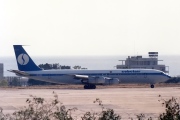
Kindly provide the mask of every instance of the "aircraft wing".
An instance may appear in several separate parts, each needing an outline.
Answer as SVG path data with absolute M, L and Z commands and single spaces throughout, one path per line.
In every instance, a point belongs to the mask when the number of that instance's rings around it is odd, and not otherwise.
M 78 75 L 73 75 L 75 79 L 87 79 L 92 78 L 96 79 L 101 78 L 103 77 L 104 79 L 109 80 L 113 79 L 114 78 L 100 76 L 92 76 L 84 75 L 80 75 L 76 74 Z
M 74 79 L 86 79 L 86 80 L 90 77 L 87 75 L 75 75 L 77 74 L 73 75 Z
M 12 72 L 19 76 L 29 76 L 29 74 L 23 71 L 15 70 L 9 70 L 7 71 Z
M 99 76 L 95 76 L 83 75 L 76 74 L 72 76 L 74 76 L 74 79 L 79 79 L 86 80 L 90 78 L 94 78 L 95 79 L 99 78 Z
M 117 78 L 113 78 L 101 76 L 92 76 L 84 75 L 80 75 L 76 74 L 78 75 L 73 75 L 74 77 L 74 79 L 82 80 L 80 81 L 83 83 L 98 84 L 118 84 L 119 83 L 119 79 Z

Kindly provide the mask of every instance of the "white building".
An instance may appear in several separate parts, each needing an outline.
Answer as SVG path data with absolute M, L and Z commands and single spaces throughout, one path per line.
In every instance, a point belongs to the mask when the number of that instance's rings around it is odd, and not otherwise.
M 4 66 L 1 62 L 0 64 L 0 80 L 2 80 L 4 76 Z
M 158 52 L 149 52 L 149 56 L 148 58 L 144 58 L 141 56 L 127 56 L 129 57 L 125 59 L 127 60 L 118 60 L 123 62 L 122 63 L 121 65 L 116 65 L 116 68 L 119 69 L 129 69 L 133 68 L 144 69 L 155 69 L 160 70 L 166 73 L 169 73 L 169 66 L 165 66 L 165 65 L 158 64 L 158 61 L 164 61 L 162 60 L 158 60 Z

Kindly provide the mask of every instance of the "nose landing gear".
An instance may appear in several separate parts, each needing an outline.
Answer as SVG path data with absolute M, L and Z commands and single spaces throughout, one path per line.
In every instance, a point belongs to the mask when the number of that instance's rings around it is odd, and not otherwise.
M 154 84 L 151 84 L 150 87 L 153 88 L 154 88 Z

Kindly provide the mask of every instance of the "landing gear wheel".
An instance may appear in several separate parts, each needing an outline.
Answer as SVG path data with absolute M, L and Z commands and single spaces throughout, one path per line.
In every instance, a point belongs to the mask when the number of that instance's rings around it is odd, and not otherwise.
M 91 85 L 91 89 L 96 89 L 96 85 Z
M 96 89 L 96 85 L 90 84 L 86 84 L 85 86 L 84 84 L 84 89 Z
M 152 84 L 149 86 L 152 88 L 154 88 L 154 85 Z
M 89 88 L 88 85 L 84 85 L 84 89 L 88 89 Z

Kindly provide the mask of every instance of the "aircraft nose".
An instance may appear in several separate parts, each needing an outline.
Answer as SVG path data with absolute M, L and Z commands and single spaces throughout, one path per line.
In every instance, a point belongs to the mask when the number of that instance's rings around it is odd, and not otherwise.
M 167 75 L 168 79 L 170 79 L 172 77 L 169 75 Z
M 168 75 L 166 75 L 164 79 L 164 82 L 170 79 L 172 77 Z

